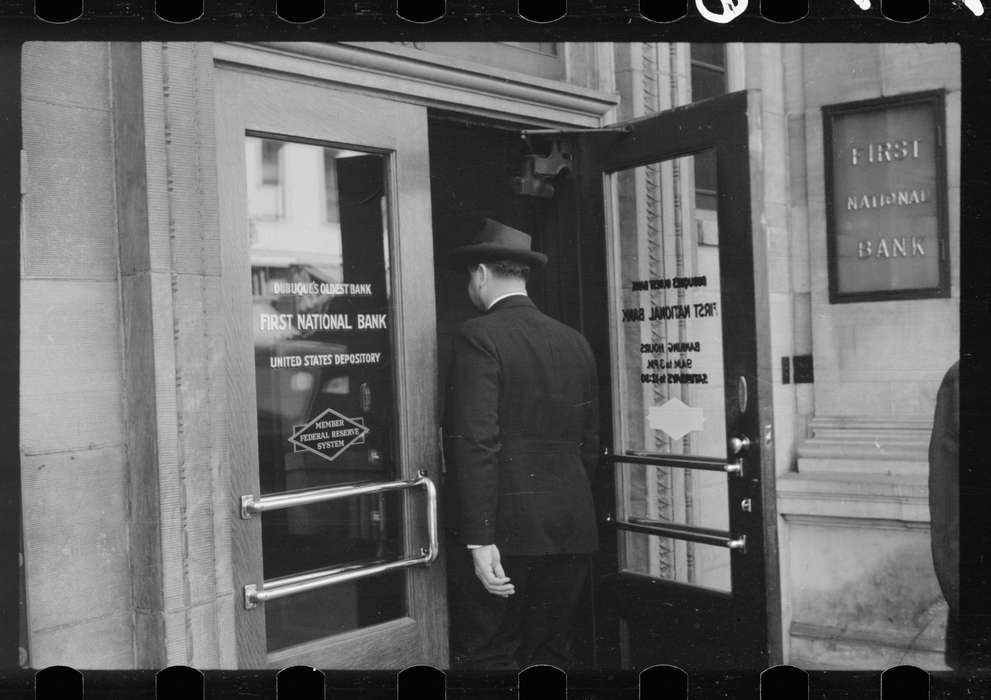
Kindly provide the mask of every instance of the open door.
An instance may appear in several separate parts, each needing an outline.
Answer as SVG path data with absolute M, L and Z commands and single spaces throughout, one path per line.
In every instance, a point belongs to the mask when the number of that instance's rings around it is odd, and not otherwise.
M 696 103 L 638 120 L 570 137 L 579 184 L 577 265 L 582 277 L 580 300 L 583 326 L 599 357 L 603 397 L 603 444 L 608 446 L 596 481 L 602 548 L 595 585 L 597 665 L 642 668 L 655 664 L 675 664 L 690 672 L 709 669 L 762 669 L 780 659 L 780 605 L 778 588 L 768 296 L 766 282 L 767 254 L 761 226 L 759 92 L 740 92 Z

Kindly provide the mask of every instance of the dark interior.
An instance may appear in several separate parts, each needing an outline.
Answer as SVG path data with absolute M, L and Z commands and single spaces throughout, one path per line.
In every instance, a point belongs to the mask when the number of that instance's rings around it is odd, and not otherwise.
M 569 178 L 559 177 L 554 181 L 555 195 L 551 198 L 516 194 L 512 179 L 520 174 L 523 157 L 541 144 L 528 145 L 519 130 L 528 127 L 502 124 L 484 124 L 450 114 L 433 112 L 429 124 L 430 160 L 440 387 L 444 388 L 451 355 L 451 338 L 459 323 L 477 313 L 469 302 L 466 291 L 467 277 L 464 270 L 451 270 L 446 263 L 447 252 L 455 247 L 470 243 L 481 218 L 490 217 L 530 234 L 533 248 L 547 254 L 550 260 L 544 269 L 532 271 L 527 292 L 538 307 L 551 316 L 577 327 L 581 326 L 578 303 L 578 275 L 575 256 L 574 187 Z M 583 615 L 575 631 L 576 653 L 585 665 L 592 665 L 593 614 Z M 458 543 L 448 542 L 446 548 L 449 557 L 460 554 Z M 582 609 L 592 613 L 592 599 L 590 591 Z

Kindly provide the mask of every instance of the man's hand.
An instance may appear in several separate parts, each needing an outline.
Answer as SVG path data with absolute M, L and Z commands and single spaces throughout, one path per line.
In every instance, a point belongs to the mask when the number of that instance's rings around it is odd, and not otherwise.
M 514 586 L 510 583 L 510 579 L 506 577 L 500 562 L 500 554 L 496 544 L 490 544 L 471 550 L 474 563 L 474 568 L 476 575 L 488 592 L 501 597 L 507 597 L 515 592 Z

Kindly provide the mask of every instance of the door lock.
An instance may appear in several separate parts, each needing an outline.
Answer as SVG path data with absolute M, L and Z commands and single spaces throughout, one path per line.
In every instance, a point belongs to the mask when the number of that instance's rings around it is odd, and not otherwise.
M 739 454 L 749 448 L 751 444 L 750 439 L 745 436 L 731 438 L 729 442 L 730 448 L 733 454 Z
M 742 500 L 740 506 L 742 511 L 749 513 L 753 512 L 752 511 L 752 498 L 747 498 Z

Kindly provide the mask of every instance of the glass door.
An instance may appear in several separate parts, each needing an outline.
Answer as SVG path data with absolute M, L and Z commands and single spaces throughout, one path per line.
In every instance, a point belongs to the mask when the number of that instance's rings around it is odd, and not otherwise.
M 583 185 L 582 237 L 588 250 L 597 230 L 606 231 L 605 270 L 585 263 L 586 288 L 604 285 L 606 301 L 588 301 L 584 319 L 611 380 L 604 403 L 612 407 L 611 448 L 604 458 L 596 501 L 603 520 L 603 553 L 598 581 L 600 650 L 614 645 L 622 651 L 612 662 L 634 667 L 671 663 L 689 670 L 763 668 L 776 656 L 778 602 L 770 359 L 765 264 L 760 227 L 760 181 L 752 166 L 752 146 L 761 143 L 753 93 L 735 93 L 577 137 L 576 152 Z
M 299 663 L 326 668 L 399 668 L 418 663 L 446 666 L 446 604 L 437 530 L 437 455 L 435 390 L 424 390 L 437 373 L 432 259 L 421 253 L 431 247 L 425 110 L 303 83 L 219 69 L 216 82 L 223 277 L 230 313 L 228 334 L 231 467 L 237 517 L 232 521 L 234 617 L 241 667 L 287 666 Z
M 615 271 L 619 323 L 616 328 L 618 368 L 614 395 L 618 427 L 613 456 L 617 479 L 616 523 L 620 530 L 620 571 L 730 593 L 732 552 L 746 548 L 746 535 L 731 532 L 729 515 L 730 487 L 744 472 L 738 456 L 727 449 L 726 390 L 721 296 L 715 151 L 710 150 L 619 171 L 610 178 L 619 204 L 614 211 L 614 230 L 619 232 Z M 694 201 L 675 201 L 673 188 L 693 178 Z M 619 198 L 618 194 L 640 187 L 647 197 Z M 664 210 L 677 208 L 664 222 Z M 747 377 L 736 378 L 744 385 Z

